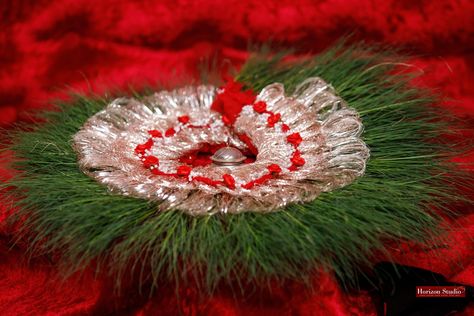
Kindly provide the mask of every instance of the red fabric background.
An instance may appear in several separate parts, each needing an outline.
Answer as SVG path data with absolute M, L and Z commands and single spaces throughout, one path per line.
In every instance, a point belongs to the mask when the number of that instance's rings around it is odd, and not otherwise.
M 238 0 L 164 1 L 97 1 L 75 0 L 50 1 L 40 0 L 0 1 L 0 126 L 7 127 L 17 120 L 29 120 L 27 110 L 47 108 L 49 98 L 63 96 L 66 87 L 87 91 L 103 92 L 114 87 L 139 86 L 157 81 L 171 85 L 170 78 L 196 77 L 198 71 L 196 65 L 201 59 L 215 55 L 238 66 L 245 60 L 248 41 L 259 43 L 272 40 L 306 51 L 316 52 L 328 46 L 341 35 L 353 32 L 354 38 L 406 47 L 417 56 L 411 63 L 425 74 L 419 83 L 439 90 L 453 100 L 444 104 L 474 127 L 474 2 L 467 0 L 450 1 L 372 0 L 345 1 L 339 0 L 313 1 L 309 0 L 249 1 Z M 1 223 L 6 214 L 0 209 L 0 315 L 174 315 L 180 307 L 185 313 L 200 315 L 372 315 L 376 312 L 369 296 L 364 293 L 343 293 L 329 275 L 315 277 L 315 292 L 309 292 L 296 283 L 235 301 L 230 293 L 223 291 L 204 301 L 197 301 L 198 294 L 191 288 L 183 292 L 181 300 L 177 301 L 171 286 L 166 286 L 150 299 L 138 295 L 132 286 L 120 296 L 114 294 L 111 288 L 112 281 L 104 277 L 94 279 L 88 272 L 82 277 L 59 282 L 57 271 L 47 258 L 38 258 L 25 264 L 22 247 L 10 249 L 12 234 Z M 439 272 L 452 281 L 474 285 L 473 243 L 468 236 L 474 236 L 474 216 L 471 210 L 465 210 L 466 215 L 456 221 L 460 228 L 453 235 L 453 244 L 435 257 L 430 251 L 415 249 L 408 254 L 400 250 L 396 254 L 399 262 Z M 0 174 L 4 179 L 10 175 L 2 161 Z M 464 162 L 474 161 L 474 153 L 460 160 Z M 474 312 L 472 303 L 464 315 Z

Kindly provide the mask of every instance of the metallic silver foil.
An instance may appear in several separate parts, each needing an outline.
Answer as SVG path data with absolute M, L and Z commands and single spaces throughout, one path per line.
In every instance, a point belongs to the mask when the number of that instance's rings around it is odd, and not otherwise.
M 300 84 L 292 96 L 285 96 L 283 84 L 275 83 L 266 87 L 257 95 L 257 100 L 266 102 L 268 111 L 281 114 L 281 120 L 273 128 L 267 125 L 268 114 L 259 114 L 249 105 L 244 107 L 232 129 L 222 123 L 220 114 L 209 109 L 218 91 L 216 87 L 207 85 L 186 87 L 170 91 L 161 91 L 141 100 L 129 98 L 120 98 L 113 101 L 103 110 L 91 117 L 74 137 L 74 146 L 79 158 L 79 166 L 83 172 L 109 188 L 111 192 L 156 201 L 159 211 L 178 209 L 193 215 L 203 215 L 216 213 L 265 212 L 275 211 L 289 203 L 311 201 L 321 194 L 347 185 L 364 174 L 370 151 L 360 137 L 363 127 L 359 115 L 338 96 L 332 87 L 320 78 L 309 78 Z M 177 159 L 191 150 L 197 150 L 202 143 L 217 144 L 226 143 L 243 151 L 246 146 L 234 135 L 244 133 L 250 137 L 258 152 L 255 162 L 233 166 L 221 166 L 213 164 L 202 167 L 195 167 L 187 178 L 170 177 L 155 175 L 145 168 L 133 149 L 148 140 L 148 130 L 166 130 L 173 127 L 177 133 L 172 137 L 155 138 L 150 154 L 159 157 L 159 170 L 172 173 L 182 164 Z M 285 140 L 288 134 L 299 132 L 303 140 L 298 148 L 306 164 L 293 171 L 287 169 L 291 166 L 290 160 L 295 148 Z M 203 176 L 220 181 L 225 173 L 232 175 L 236 183 L 234 190 L 226 186 L 214 186 L 191 180 L 196 176 Z M 241 186 L 268 173 L 267 166 L 277 163 L 282 169 L 278 176 L 247 190 Z M 177 117 L 188 115 L 192 124 L 209 128 L 188 128 L 183 124 L 177 123 Z M 282 124 L 287 124 L 291 130 L 282 132 Z

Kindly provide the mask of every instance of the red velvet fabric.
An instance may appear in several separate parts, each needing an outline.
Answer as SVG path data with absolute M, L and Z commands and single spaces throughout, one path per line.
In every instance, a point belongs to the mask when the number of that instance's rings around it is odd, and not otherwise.
M 311 0 L 245 1 L 241 0 L 157 1 L 16 0 L 0 2 L 0 126 L 7 127 L 18 120 L 29 121 L 28 110 L 48 108 L 48 100 L 54 97 L 64 97 L 64 89 L 71 87 L 88 93 L 92 91 L 100 93 L 115 87 L 142 86 L 147 83 L 160 82 L 170 86 L 184 78 L 197 78 L 198 64 L 203 58 L 217 56 L 225 64 L 239 65 L 246 59 L 248 43 L 272 40 L 305 51 L 317 52 L 329 45 L 342 35 L 353 33 L 353 38 L 405 47 L 417 55 L 410 63 L 425 75 L 417 83 L 435 88 L 452 100 L 442 104 L 465 119 L 471 130 L 466 132 L 466 138 L 471 138 L 474 125 L 474 2 L 467 0 L 447 1 L 375 0 Z M 37 258 L 27 264 L 21 245 L 10 250 L 12 233 L 2 225 L 6 211 L 4 206 L 0 210 L 0 315 L 174 315 L 180 310 L 187 314 L 200 315 L 375 315 L 374 304 L 365 292 L 344 293 L 329 275 L 315 274 L 313 293 L 295 283 L 235 300 L 229 292 L 221 291 L 208 299 L 198 300 L 199 294 L 191 287 L 183 291 L 178 301 L 171 286 L 164 286 L 151 298 L 140 296 L 132 285 L 121 295 L 114 294 L 111 288 L 113 281 L 104 276 L 95 279 L 88 271 L 81 277 L 60 281 L 54 265 L 46 258 Z M 456 220 L 457 229 L 453 232 L 451 244 L 439 253 L 425 249 L 396 249 L 394 254 L 398 262 L 438 272 L 452 281 L 474 285 L 473 241 L 469 237 L 474 237 L 474 216 L 471 209 L 464 209 L 465 215 Z M 8 178 L 12 173 L 5 168 L 8 155 L 0 164 L 2 178 Z M 459 157 L 458 162 L 474 162 L 474 150 L 468 157 Z M 464 316 L 474 312 L 471 304 Z

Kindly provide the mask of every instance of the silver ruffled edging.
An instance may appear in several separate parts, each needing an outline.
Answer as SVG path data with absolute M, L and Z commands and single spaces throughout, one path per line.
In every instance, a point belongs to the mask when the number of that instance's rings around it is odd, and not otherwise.
M 321 194 L 347 185 L 364 174 L 370 151 L 360 137 L 363 127 L 358 113 L 336 94 L 332 86 L 319 78 L 309 78 L 299 85 L 292 96 L 285 96 L 283 84 L 275 83 L 267 86 L 258 94 L 255 103 L 244 106 L 233 126 L 224 124 L 221 115 L 210 108 L 216 94 L 223 92 L 211 85 L 189 86 L 170 91 L 161 91 L 141 100 L 130 98 L 120 98 L 113 101 L 103 110 L 91 117 L 74 137 L 74 146 L 79 158 L 79 166 L 84 173 L 108 187 L 111 192 L 155 201 L 160 211 L 177 209 L 192 215 L 201 215 L 217 213 L 264 212 L 274 211 L 290 203 L 311 201 Z M 204 144 L 226 144 L 243 151 L 248 149 L 248 143 L 238 135 L 246 135 L 258 152 L 254 161 L 234 166 L 225 166 L 212 164 L 190 167 L 183 163 L 181 158 L 190 152 L 198 150 Z M 253 105 L 260 102 L 266 106 L 264 112 Z

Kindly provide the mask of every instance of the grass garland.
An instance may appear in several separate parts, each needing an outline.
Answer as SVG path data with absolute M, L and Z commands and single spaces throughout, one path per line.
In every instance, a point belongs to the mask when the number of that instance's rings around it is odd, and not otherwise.
M 395 73 L 397 59 L 393 55 L 361 45 L 347 48 L 337 47 L 315 57 L 296 62 L 283 61 L 283 56 L 271 57 L 258 55 L 250 59 L 237 75 L 237 79 L 256 91 L 273 82 L 283 83 L 289 94 L 306 77 L 319 76 L 334 86 L 339 95 L 360 113 L 365 127 L 363 138 L 371 151 L 366 174 L 349 186 L 322 195 L 311 203 L 291 205 L 273 214 L 252 213 L 191 217 L 178 211 L 159 213 L 155 205 L 147 201 L 113 194 L 79 170 L 76 155 L 72 147 L 72 137 L 88 118 L 103 108 L 110 100 L 97 97 L 77 96 L 72 102 L 59 104 L 60 111 L 45 112 L 46 123 L 39 124 L 30 129 L 11 132 L 13 140 L 9 147 L 15 154 L 14 168 L 22 172 L 5 185 L 16 188 L 8 193 L 5 199 L 12 199 L 19 210 L 13 218 L 13 222 L 22 222 L 20 233 L 28 236 L 31 249 L 34 253 L 52 253 L 60 255 L 59 264 L 70 274 L 91 264 L 117 275 L 118 285 L 125 273 L 135 273 L 144 285 L 158 288 L 163 277 L 178 282 L 193 278 L 205 290 L 212 291 L 220 281 L 262 282 L 272 279 L 307 279 L 316 268 L 327 269 L 348 282 L 355 280 L 355 271 L 371 264 L 370 255 L 377 251 L 384 251 L 384 242 L 401 241 L 429 242 L 434 234 L 439 234 L 439 217 L 428 209 L 447 210 L 447 205 L 458 199 L 452 186 L 465 176 L 454 169 L 449 160 L 456 152 L 453 145 L 433 141 L 448 130 L 443 114 L 428 107 L 434 100 L 432 96 L 409 85 L 412 74 Z

